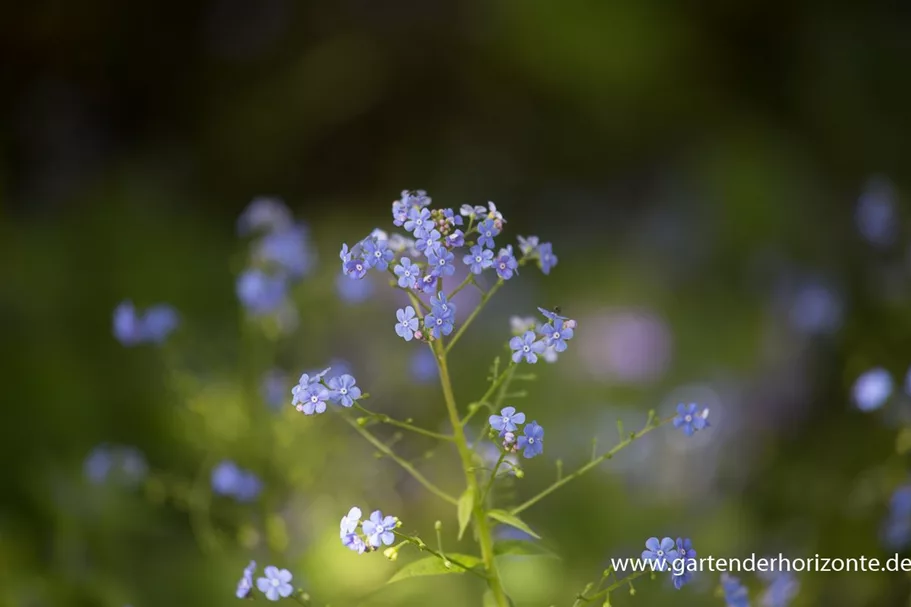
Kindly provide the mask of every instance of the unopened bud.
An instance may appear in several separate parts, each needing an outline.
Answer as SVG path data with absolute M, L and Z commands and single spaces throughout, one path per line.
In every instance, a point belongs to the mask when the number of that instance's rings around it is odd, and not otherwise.
M 446 559 L 444 559 L 443 564 L 446 569 L 451 569 L 452 565 L 450 561 Z
M 523 478 L 524 476 L 524 471 L 520 468 L 516 468 L 515 471 L 515 476 L 518 478 Z
M 366 417 L 358 417 L 356 421 L 357 424 L 362 427 L 366 425 L 368 423 L 369 419 Z
M 506 432 L 504 435 L 504 446 L 513 443 L 515 440 L 515 434 L 512 432 Z
M 391 561 L 395 561 L 398 556 L 398 547 L 394 546 L 387 549 L 383 553 L 385 557 Z
M 442 524 L 440 520 L 437 520 L 434 525 L 435 530 L 439 531 L 440 530 L 442 529 Z
M 563 322 L 563 328 L 566 329 L 575 329 L 577 325 L 577 321 L 572 319 L 568 319 Z

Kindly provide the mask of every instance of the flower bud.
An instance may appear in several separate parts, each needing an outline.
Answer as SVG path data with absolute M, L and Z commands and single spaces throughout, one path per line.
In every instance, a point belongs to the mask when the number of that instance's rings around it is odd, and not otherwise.
M 504 448 L 508 448 L 508 447 L 511 443 L 515 442 L 515 434 L 512 432 L 506 432 L 504 435 Z
M 577 325 L 577 321 L 572 319 L 568 319 L 563 322 L 563 328 L 566 329 L 575 329 Z
M 394 546 L 389 548 L 384 551 L 384 556 L 391 561 L 397 560 L 398 554 L 398 546 Z
M 523 478 L 524 476 L 524 471 L 520 468 L 516 468 L 514 469 L 516 478 Z
M 435 530 L 439 531 L 440 530 L 442 529 L 442 525 L 441 521 L 437 520 L 434 525 Z

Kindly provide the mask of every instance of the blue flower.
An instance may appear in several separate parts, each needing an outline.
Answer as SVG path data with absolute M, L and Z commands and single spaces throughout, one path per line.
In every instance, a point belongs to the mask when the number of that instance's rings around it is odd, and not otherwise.
M 407 221 L 408 215 L 410 209 L 408 205 L 400 201 L 394 201 L 392 204 L 392 209 L 393 223 L 395 226 L 400 227 Z
M 414 333 L 419 327 L 419 321 L 416 317 L 416 313 L 413 307 L 409 305 L 402 309 L 397 309 L 396 316 L 398 320 L 395 327 L 396 333 L 406 341 L 410 341 L 413 337 Z
M 273 408 L 277 408 L 284 404 L 285 400 L 286 388 L 288 381 L 288 377 L 283 371 L 277 370 L 270 370 L 263 378 L 261 385 L 261 393 L 266 404 Z
M 428 196 L 425 190 L 417 190 L 415 191 L 403 190 L 401 194 L 403 204 L 410 208 L 413 207 L 422 208 L 430 205 L 432 201 L 432 198 Z
M 367 269 L 369 269 L 364 260 L 360 259 L 351 259 L 345 263 L 344 268 L 345 274 L 352 279 L 362 279 L 366 274 Z
M 433 249 L 439 244 L 442 237 L 439 231 L 435 229 L 433 229 L 428 232 L 425 232 L 424 236 L 417 238 L 415 245 L 416 250 L 420 252 L 424 252 L 426 257 L 428 254 L 428 249 Z
M 341 299 L 348 303 L 355 304 L 365 301 L 372 295 L 374 288 L 374 284 L 368 280 L 351 280 L 346 274 L 342 273 L 337 276 L 336 285 L 336 289 L 338 294 Z
M 242 304 L 252 315 L 257 316 L 271 314 L 281 307 L 285 300 L 286 292 L 286 283 L 282 277 L 269 275 L 258 269 L 249 269 L 238 276 L 236 287 L 237 295 Z
M 501 250 L 494 264 L 496 272 L 501 279 L 506 280 L 511 279 L 514 274 L 517 273 L 518 263 L 511 250 L 511 246 L 507 249 Z
M 523 359 L 528 363 L 533 364 L 537 362 L 537 355 L 543 352 L 547 345 L 542 341 L 536 341 L 534 332 L 527 330 L 523 336 L 516 336 L 510 339 L 509 346 L 513 351 L 512 358 L 513 362 L 518 363 Z
M 498 431 L 501 436 L 507 432 L 514 432 L 518 429 L 516 424 L 521 424 L 525 423 L 526 415 L 521 412 L 517 413 L 514 407 L 509 406 L 502 409 L 499 415 L 489 415 L 489 423 L 494 430 Z
M 438 378 L 438 369 L 436 360 L 432 352 L 429 348 L 418 348 L 411 357 L 410 364 L 410 373 L 413 380 L 419 383 L 426 383 L 434 381 Z
M 739 579 L 724 572 L 720 578 L 725 601 L 728 607 L 749 607 L 749 595 L 748 591 L 741 583 Z
M 250 561 L 249 565 L 244 569 L 242 578 L 238 582 L 236 590 L 236 597 L 240 599 L 248 598 L 253 587 L 253 577 L 256 567 L 256 561 Z
M 420 276 L 420 268 L 412 263 L 412 260 L 408 257 L 402 257 L 399 263 L 394 268 L 394 273 L 398 277 L 398 286 L 404 289 L 410 288 L 414 286 L 415 282 Z
M 369 239 L 364 242 L 364 262 L 367 267 L 375 268 L 381 271 L 387 271 L 389 262 L 393 260 L 394 252 L 388 248 L 388 244 L 386 240 L 381 240 Z
M 278 198 L 261 196 L 253 199 L 238 218 L 237 232 L 242 236 L 261 231 L 265 232 L 282 229 L 291 224 L 292 216 L 290 209 Z
M 445 276 L 452 275 L 455 271 L 455 266 L 453 265 L 454 255 L 444 248 L 440 247 L 431 251 L 427 257 L 429 266 L 432 270 L 432 273 L 438 276 Z
M 794 575 L 789 572 L 774 572 L 763 576 L 769 583 L 763 595 L 761 602 L 764 607 L 787 607 L 796 596 L 799 590 L 799 583 Z
M 306 229 L 302 226 L 289 226 L 282 229 L 273 231 L 263 237 L 257 244 L 254 251 L 254 257 L 259 260 L 268 264 L 273 264 L 294 277 L 300 277 L 306 274 L 312 263 L 312 256 L 309 248 Z
M 163 342 L 167 337 L 179 324 L 179 317 L 175 310 L 170 306 L 162 304 L 150 307 L 143 315 L 139 315 L 131 302 L 127 300 L 122 302 L 115 308 L 113 316 L 113 332 L 116 339 L 124 346 L 131 346 L 149 342 L 159 344 Z
M 431 272 L 422 277 L 420 281 L 419 285 L 422 291 L 426 294 L 430 294 L 436 292 L 437 275 Z
M 463 263 L 469 266 L 470 271 L 474 274 L 481 274 L 483 270 L 493 265 L 493 252 L 483 248 L 480 244 L 472 246 L 469 254 L 464 256 Z
M 94 448 L 87 457 L 83 466 L 86 477 L 92 482 L 97 484 L 104 482 L 107 478 L 114 465 L 114 458 L 109 448 L 105 445 L 101 445 Z
M 539 237 L 535 236 L 530 236 L 527 238 L 520 236 L 516 237 L 519 242 L 519 250 L 525 257 L 536 253 L 539 245 Z
M 405 231 L 412 232 L 415 238 L 422 238 L 426 236 L 428 229 L 432 224 L 430 211 L 425 208 L 411 208 L 408 215 L 408 219 L 404 224 Z
M 544 430 L 536 421 L 532 421 L 523 428 L 524 435 L 520 435 L 517 440 L 517 448 L 520 450 L 524 449 L 523 454 L 524 458 L 530 458 L 543 453 L 543 442 Z
M 329 397 L 329 392 L 322 384 L 316 383 L 308 386 L 304 391 L 301 398 L 301 402 L 297 407 L 298 411 L 302 412 L 306 415 L 320 414 L 325 412 L 326 408 L 326 402 Z
M 482 245 L 490 249 L 494 248 L 495 244 L 493 239 L 501 232 L 493 219 L 487 219 L 478 224 L 477 228 L 479 233 L 478 244 Z
M 213 491 L 217 494 L 228 497 L 232 497 L 241 502 L 249 502 L 255 500 L 260 494 L 262 487 L 262 483 L 256 475 L 240 468 L 233 462 L 229 460 L 224 460 L 214 467 L 211 474 L 211 484 Z
M 541 307 L 538 307 L 539 312 L 546 317 L 550 321 L 554 323 L 560 322 L 568 320 L 568 318 L 560 315 L 556 311 L 552 311 L 545 309 Z
M 242 471 L 238 479 L 234 494 L 234 498 L 240 502 L 251 502 L 257 499 L 263 488 L 262 482 L 257 475 L 248 471 Z
M 281 598 L 288 598 L 293 592 L 293 588 L 290 583 L 292 579 L 292 574 L 286 569 L 279 569 L 273 566 L 267 566 L 264 570 L 265 577 L 261 577 L 257 579 L 257 587 L 266 597 L 269 601 L 277 601 Z
M 646 550 L 642 552 L 641 558 L 652 563 L 652 571 L 665 571 L 670 569 L 669 564 L 678 558 L 675 541 L 667 536 L 659 541 L 657 537 L 651 537 L 645 542 Z
M 697 556 L 697 552 L 693 549 L 691 539 L 677 538 L 676 543 L 676 548 L 678 556 L 673 565 L 672 571 L 675 588 L 680 589 L 692 579 L 693 573 L 688 562 L 694 560 Z
M 329 379 L 328 386 L 331 391 L 329 396 L 332 400 L 346 407 L 351 407 L 356 400 L 361 396 L 361 389 L 357 387 L 355 378 L 349 374 L 343 374 L 343 375 Z
M 293 397 L 292 401 L 292 405 L 297 405 L 308 399 L 307 390 L 311 385 L 319 382 L 323 376 L 327 374 L 330 369 L 326 369 L 321 372 L 313 375 L 304 372 L 300 377 L 298 384 L 292 388 L 291 392 Z
M 677 415 L 673 420 L 673 425 L 677 428 L 681 428 L 684 434 L 688 436 L 692 436 L 697 431 L 710 426 L 706 418 L 705 411 L 701 412 L 698 411 L 698 405 L 694 403 L 687 405 L 680 403 L 677 406 Z
M 365 543 L 361 538 L 361 537 L 354 533 L 350 533 L 342 537 L 342 544 L 358 554 L 362 554 L 366 551 L 367 547 Z
M 141 452 L 134 447 L 124 446 L 113 446 L 102 444 L 95 447 L 86 458 L 83 465 L 85 475 L 91 482 L 96 484 L 104 482 L 111 478 L 125 484 L 134 484 L 142 480 L 146 475 L 148 468 L 145 458 Z
M 177 313 L 171 306 L 160 304 L 151 307 L 147 309 L 143 319 L 145 339 L 153 343 L 161 344 L 167 337 L 179 324 L 179 318 Z
M 391 515 L 384 518 L 381 511 L 377 510 L 371 514 L 370 519 L 363 522 L 362 527 L 369 544 L 374 547 L 379 547 L 381 544 L 390 545 L 394 542 L 394 536 L 393 531 L 396 527 L 397 523 L 397 519 Z
M 447 299 L 446 295 L 441 292 L 430 298 L 431 311 L 435 315 L 453 320 L 456 309 L 455 305 Z
M 557 265 L 558 261 L 558 257 L 552 253 L 552 243 L 543 243 L 538 246 L 539 266 L 542 272 L 546 275 L 548 275 L 553 267 Z
M 893 381 L 889 372 L 882 368 L 874 368 L 860 375 L 855 382 L 852 389 L 854 402 L 860 410 L 868 412 L 875 410 L 883 406 L 892 394 L 893 388 Z
M 884 247 L 894 243 L 898 234 L 899 223 L 895 200 L 894 188 L 890 182 L 880 177 L 871 179 L 858 201 L 856 211 L 856 223 L 861 236 L 873 245 Z
M 460 214 L 467 217 L 472 218 L 485 216 L 488 210 L 483 206 L 478 205 L 474 206 L 466 204 L 463 204 L 460 208 Z
M 557 353 L 565 351 L 567 347 L 566 341 L 572 339 L 574 333 L 573 329 L 562 327 L 563 323 L 561 323 L 561 328 L 558 328 L 554 325 L 548 323 L 541 326 L 541 332 L 544 337 L 545 345 L 552 346 Z
M 347 515 L 343 516 L 340 523 L 340 538 L 344 539 L 347 535 L 355 533 L 362 517 L 362 511 L 356 506 L 350 509 Z
M 465 235 L 461 229 L 457 229 L 445 237 L 445 242 L 447 247 L 452 248 L 458 248 L 464 246 L 465 242 Z M 461 217 L 458 218 L 461 220 Z
M 440 316 L 432 313 L 426 315 L 424 319 L 425 328 L 436 338 L 440 338 L 441 336 L 448 335 L 452 332 L 453 328 L 452 318 L 449 316 Z
M 456 215 L 452 208 L 447 208 L 442 210 L 443 216 L 445 218 L 445 222 L 451 225 L 455 226 L 459 226 L 463 225 L 463 220 L 461 215 Z

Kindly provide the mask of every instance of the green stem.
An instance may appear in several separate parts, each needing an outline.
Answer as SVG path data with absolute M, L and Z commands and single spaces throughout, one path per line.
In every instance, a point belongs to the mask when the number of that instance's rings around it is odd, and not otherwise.
M 626 439 L 616 445 L 610 450 L 598 457 L 593 459 L 571 474 L 562 478 L 522 504 L 512 509 L 510 513 L 515 515 L 520 513 L 555 491 L 564 485 L 594 468 L 604 461 L 610 459 L 620 451 L 631 444 L 635 440 L 641 437 L 655 429 L 671 421 L 673 417 L 655 423 L 651 423 L 641 430 L 632 434 Z
M 470 573 L 477 575 L 483 579 L 487 579 L 487 577 L 476 570 L 465 565 L 458 560 L 450 558 L 434 550 L 428 546 L 419 537 L 407 535 L 394 530 L 394 534 L 415 545 L 419 550 L 428 552 L 434 556 L 445 562 L 449 562 Z
M 505 370 L 493 381 L 488 389 L 482 397 L 473 404 L 490 404 L 489 399 L 500 385 L 515 372 L 515 364 L 511 362 L 510 363 Z M 468 423 L 473 416 L 481 407 L 471 408 L 470 406 L 469 413 L 462 421 L 463 428 Z
M 411 424 L 407 422 L 403 422 L 392 418 L 385 414 L 375 412 L 368 410 L 356 402 L 353 407 L 364 413 L 380 422 L 408 430 L 423 435 L 440 440 L 452 442 L 452 436 L 427 430 Z
M 590 602 L 608 594 L 624 586 L 629 584 L 634 580 L 648 573 L 647 571 L 638 571 L 616 581 L 602 590 L 591 596 L 584 596 L 584 592 L 578 596 L 575 605 L 582 605 L 578 601 Z
M 485 306 L 490 299 L 504 283 L 505 281 L 501 278 L 483 295 L 480 302 L 452 338 L 449 342 L 445 349 L 445 353 L 448 353 L 464 333 L 475 318 Z
M 472 460 L 472 453 L 468 445 L 457 407 L 447 363 L 447 351 L 439 340 L 435 340 L 432 344 L 437 361 L 444 398 L 453 431 L 453 436 L 461 461 L 468 490 L 474 494 L 473 517 L 476 534 L 480 545 L 482 559 L 486 573 L 489 587 L 498 607 L 509 607 L 509 602 L 497 571 L 491 531 L 484 506 L 481 501 Z
M 398 464 L 430 492 L 451 504 L 455 505 L 458 503 L 457 499 L 451 496 L 435 485 L 425 477 L 407 461 L 397 455 L 385 444 L 366 429 L 359 425 L 356 421 L 343 414 L 345 421 L 382 453 L 394 461 Z
M 480 500 L 482 504 L 486 504 L 486 499 L 493 487 L 499 467 L 501 466 L 506 456 L 506 452 L 502 451 L 492 471 L 489 479 L 481 495 Z
M 474 282 L 474 275 L 470 273 L 468 275 L 449 295 L 450 301 L 458 293 L 469 284 Z

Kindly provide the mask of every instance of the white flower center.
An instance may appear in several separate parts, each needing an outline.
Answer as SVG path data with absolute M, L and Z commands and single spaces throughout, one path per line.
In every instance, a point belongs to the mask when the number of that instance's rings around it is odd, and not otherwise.
M 522 347 L 524 352 L 529 352 L 530 350 L 530 346 L 526 345 Z
M 441 318 L 436 319 L 436 325 L 442 325 L 443 323 L 443 319 Z
M 316 403 L 319 402 L 319 398 L 315 395 L 314 395 L 310 397 L 310 399 L 312 403 Z
M 662 557 L 664 556 L 664 551 L 659 549 L 656 553 L 657 556 Z
M 348 393 L 348 389 L 343 387 L 340 390 L 340 394 L 345 395 Z
M 528 443 L 530 444 L 534 444 L 535 440 L 533 437 L 531 437 L 528 439 Z
M 693 419 L 692 415 L 688 415 L 684 417 L 685 422 L 690 423 L 694 420 Z
M 273 578 L 271 581 L 272 586 L 276 588 L 280 585 L 281 581 L 277 578 Z
M 377 535 L 383 534 L 385 531 L 385 530 L 384 526 L 380 525 L 377 525 L 376 527 L 376 531 Z
M 439 261 L 438 265 L 442 266 L 445 265 L 446 262 L 445 259 L 441 258 Z
M 481 263 L 482 262 L 482 258 L 481 256 L 477 256 L 475 259 L 477 263 Z
M 423 219 L 419 218 L 415 220 L 415 224 L 419 226 L 422 226 L 423 224 Z

